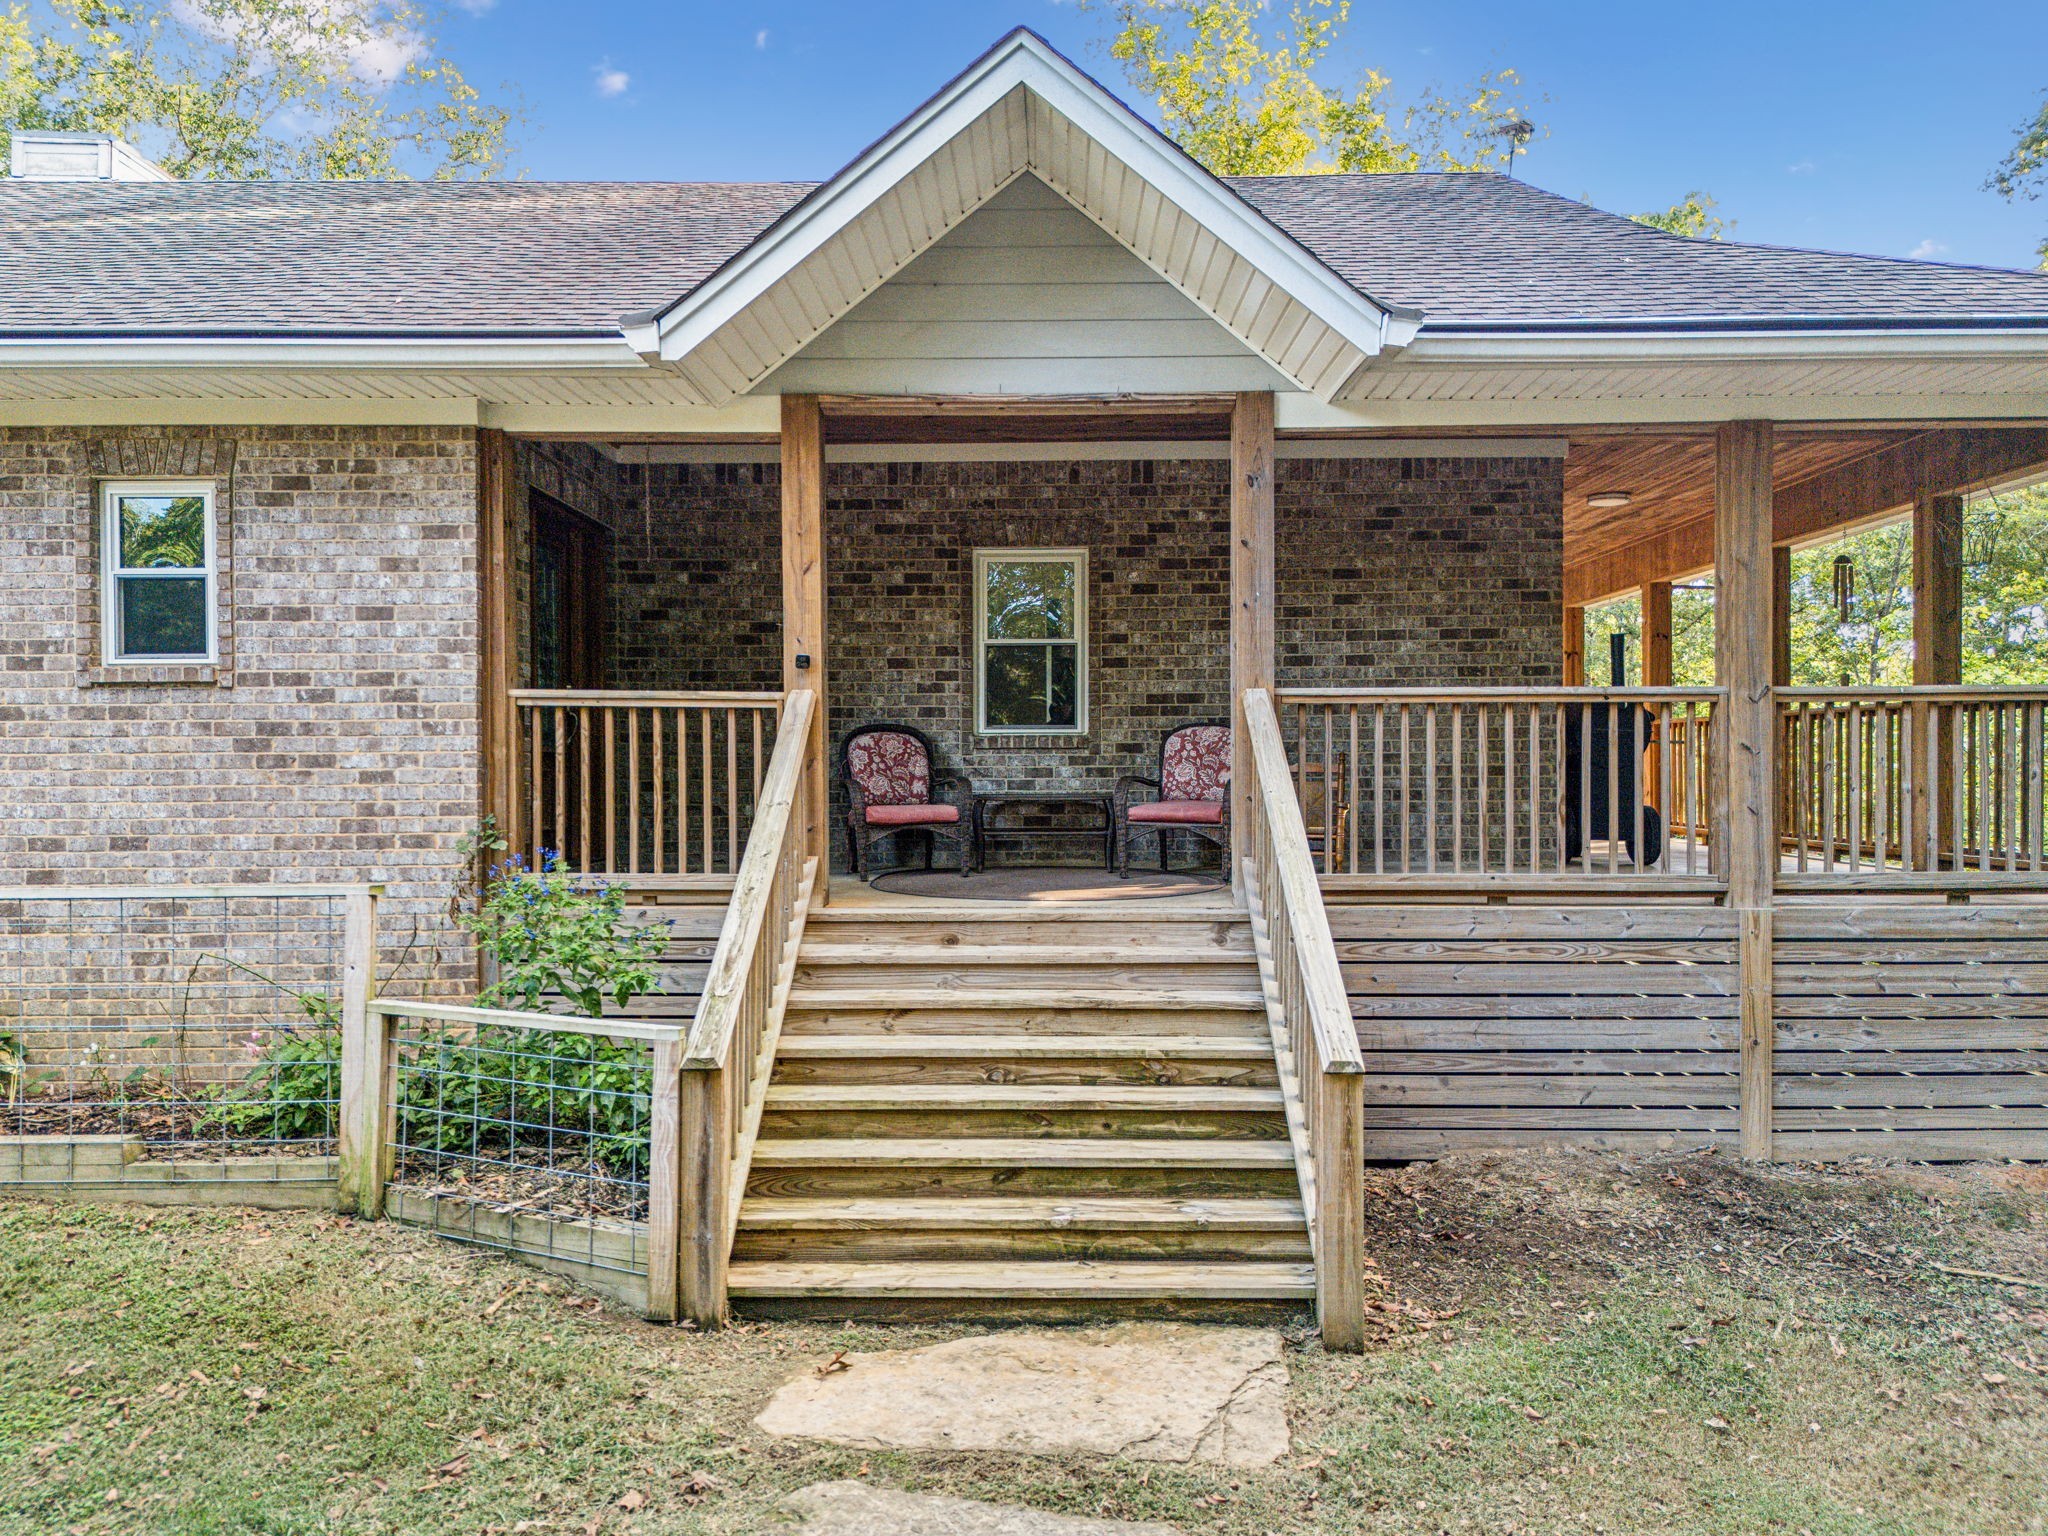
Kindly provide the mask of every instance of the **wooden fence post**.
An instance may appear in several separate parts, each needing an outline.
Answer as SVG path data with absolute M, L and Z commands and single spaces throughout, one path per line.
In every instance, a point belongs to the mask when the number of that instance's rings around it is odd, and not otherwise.
M 1738 967 L 1741 987 L 1739 1048 L 1740 1154 L 1746 1160 L 1769 1161 L 1773 1152 L 1774 1060 L 1775 1033 L 1773 912 L 1767 908 L 1739 911 Z
M 704 1328 L 723 1326 L 727 1319 L 728 1212 L 731 1134 L 727 1068 L 686 1070 L 680 1073 L 679 1241 L 680 1253 L 679 1305 L 683 1316 Z
M 384 1142 L 389 1110 L 386 1091 L 389 1021 L 368 1006 L 375 994 L 377 961 L 377 888 L 369 887 L 348 893 L 343 904 L 343 956 L 340 1077 L 337 1109 L 338 1201 L 340 1208 L 372 1220 L 382 1214 L 386 1162 Z
M 654 1321 L 675 1321 L 678 1317 L 682 1256 L 679 1238 L 682 1213 L 682 1078 L 683 1038 L 654 1041 L 651 1066 L 647 1244 L 648 1278 L 646 1316 Z

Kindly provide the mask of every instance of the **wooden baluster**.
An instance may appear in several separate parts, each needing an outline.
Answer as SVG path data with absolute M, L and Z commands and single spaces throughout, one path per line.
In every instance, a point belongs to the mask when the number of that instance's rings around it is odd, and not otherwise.
M 634 874 L 642 873 L 640 839 L 641 773 L 640 710 L 636 707 L 627 711 L 629 776 L 628 795 L 628 871 Z
M 1433 701 L 1421 706 L 1424 712 L 1424 779 L 1425 809 L 1424 824 L 1426 872 L 1434 874 L 1437 870 L 1437 826 L 1436 817 L 1439 777 L 1437 742 L 1437 707 Z
M 2042 864 L 2042 710 L 2039 699 L 2028 706 L 2028 736 L 2025 740 L 2025 756 L 2028 760 L 2028 871 L 2038 873 Z
M 1503 704 L 1501 713 L 1502 724 L 1504 858 L 1503 873 L 1511 875 L 1515 872 L 1518 811 L 1516 806 L 1515 717 L 1513 701 Z
M 578 844 L 578 870 L 587 873 L 592 869 L 591 855 L 593 811 L 591 774 L 590 717 L 588 706 L 579 706 L 577 711 L 578 729 L 578 746 L 579 800 L 575 822 Z
M 537 867 L 539 863 L 539 850 L 545 837 L 545 823 L 543 819 L 543 800 L 545 779 L 543 749 L 543 711 L 536 706 L 529 718 L 530 743 L 529 758 L 529 774 L 530 810 L 528 830 L 532 846 L 520 850 Z
M 1620 743 L 1619 724 L 1621 705 L 1611 700 L 1606 710 L 1606 722 L 1608 747 L 1607 760 L 1607 783 L 1604 793 L 1606 808 L 1605 824 L 1608 832 L 1607 873 L 1611 876 L 1618 873 L 1622 808 L 1621 803 Z
M 666 866 L 665 810 L 668 794 L 666 781 L 663 710 L 657 707 L 649 709 L 651 802 L 652 818 L 652 873 L 663 874 Z
M 1337 832 L 1336 797 L 1337 790 L 1333 760 L 1334 706 L 1325 705 L 1321 711 L 1323 721 L 1322 744 L 1323 844 L 1322 867 L 1325 874 L 1333 872 Z
M 1889 857 L 1892 752 L 1891 747 L 1891 711 L 1889 705 L 1881 703 L 1873 713 L 1873 755 L 1872 776 L 1875 788 L 1873 860 L 1873 872 L 1884 873 Z
M 1988 704 L 1980 702 L 1973 708 L 1976 768 L 1978 868 L 1987 873 L 1993 868 L 1993 830 L 1992 739 L 1993 709 Z
M 701 808 L 701 871 L 709 874 L 715 867 L 715 833 L 714 826 L 715 796 L 713 790 L 713 749 L 714 711 L 707 707 L 701 711 L 701 774 L 699 785 Z
M 1359 851 L 1358 806 L 1360 777 L 1359 760 L 1360 738 L 1358 705 L 1354 702 L 1347 707 L 1348 749 L 1346 757 L 1345 792 L 1343 804 L 1347 846 L 1345 872 L 1356 875 L 1359 871 Z
M 740 860 L 740 809 L 738 729 L 736 712 L 729 707 L 725 712 L 726 778 L 727 870 L 736 873 Z
M 1385 871 L 1385 812 L 1386 802 L 1385 779 L 1385 716 L 1386 704 L 1375 703 L 1373 732 L 1374 750 L 1374 872 L 1382 875 Z
M 1411 737 L 1412 707 L 1405 702 L 1396 706 L 1400 720 L 1400 809 L 1401 871 L 1405 874 L 1412 870 L 1411 847 L 1412 800 Z
M 618 794 L 616 748 L 616 707 L 606 707 L 603 712 L 604 732 L 603 775 L 604 797 L 604 870 L 607 874 L 615 873 L 618 857 L 617 828 L 617 806 Z
M 1450 776 L 1452 791 L 1452 872 L 1464 873 L 1464 804 L 1462 764 L 1464 722 L 1462 705 L 1454 702 L 1450 706 L 1451 748 Z
M 2007 703 L 2000 708 L 2003 751 L 2003 766 L 2001 774 L 2001 826 L 2005 855 L 2005 869 L 2010 874 L 2019 869 L 2020 772 L 2018 754 L 2019 715 L 2017 704 Z
M 1655 722 L 1648 707 L 1630 705 L 1631 730 L 1629 737 L 1629 750 L 1635 775 L 1639 781 L 1638 793 L 1633 797 L 1634 838 L 1631 864 L 1635 873 L 1646 873 L 1645 785 L 1640 784 L 1640 775 L 1647 766 L 1646 754 L 1639 749 L 1647 746 L 1647 737 Z M 1637 735 L 1638 721 L 1642 724 L 1643 737 Z
M 1528 872 L 1533 875 L 1541 873 L 1540 839 L 1543 811 L 1540 791 L 1542 768 L 1541 731 L 1541 706 L 1532 703 L 1527 708 L 1527 807 L 1529 842 Z

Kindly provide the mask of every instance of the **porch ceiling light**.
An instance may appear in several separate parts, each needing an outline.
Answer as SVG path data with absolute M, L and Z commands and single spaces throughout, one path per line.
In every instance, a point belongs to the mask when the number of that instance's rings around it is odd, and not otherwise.
M 1632 493 L 1625 491 L 1612 490 L 1591 493 L 1586 498 L 1586 503 L 1589 508 L 1604 510 L 1618 509 L 1628 506 L 1632 500 Z

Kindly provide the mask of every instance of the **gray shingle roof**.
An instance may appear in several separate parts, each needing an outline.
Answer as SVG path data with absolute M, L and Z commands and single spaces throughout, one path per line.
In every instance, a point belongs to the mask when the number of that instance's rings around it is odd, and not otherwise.
M 313 330 L 616 335 L 621 317 L 675 301 L 803 197 L 808 183 L 37 183 L 0 181 L 0 332 Z M 1426 331 L 1466 326 L 1765 321 L 1964 323 L 1995 316 L 2048 320 L 2048 275 L 1675 238 L 1497 175 L 1238 177 L 1230 183 L 1261 211 L 1374 299 L 1423 310 Z
M 1675 237 L 1497 174 L 1424 174 L 1231 178 L 1240 194 L 1356 286 L 1380 299 L 1421 309 L 1429 329 L 1468 325 L 1813 319 L 1862 322 L 1957 321 L 1986 316 L 2048 316 L 2048 274 Z

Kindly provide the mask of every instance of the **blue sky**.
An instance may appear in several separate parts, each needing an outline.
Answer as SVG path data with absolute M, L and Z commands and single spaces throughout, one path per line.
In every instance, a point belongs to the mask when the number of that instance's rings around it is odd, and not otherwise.
M 1667 205 L 1696 187 L 1718 198 L 1739 239 L 2025 267 L 2048 229 L 2048 201 L 2008 205 L 1981 185 L 2048 88 L 2048 8 L 2033 2 L 1744 0 L 1685 5 L 1459 0 L 1390 5 L 1359 0 L 1337 67 L 1346 76 L 1377 66 L 1402 90 L 1462 84 L 1484 70 L 1510 64 L 1524 74 L 1550 132 L 1521 163 L 1521 175 L 1549 189 L 1625 213 Z M 785 179 L 828 175 L 1015 23 L 1031 24 L 1112 87 L 1123 87 L 1094 18 L 1055 0 L 855 4 L 802 0 L 716 4 L 623 0 L 569 7 L 556 0 L 472 0 L 452 17 L 443 41 L 479 84 L 514 86 L 529 113 L 519 156 L 531 176 L 570 179 Z

